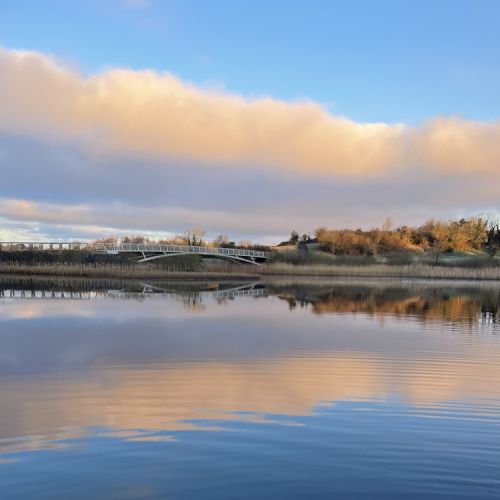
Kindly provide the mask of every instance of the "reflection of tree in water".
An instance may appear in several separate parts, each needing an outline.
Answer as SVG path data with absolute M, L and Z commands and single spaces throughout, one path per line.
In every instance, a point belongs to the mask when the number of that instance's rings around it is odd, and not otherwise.
M 286 301 L 287 301 L 290 312 L 298 308 L 308 308 L 314 303 L 313 301 L 303 297 L 299 297 L 297 298 L 292 296 L 288 296 L 280 293 L 279 298 Z
M 290 310 L 300 307 L 310 308 L 314 314 L 341 313 L 361 313 L 376 316 L 390 315 L 403 317 L 412 316 L 424 321 L 438 321 L 469 323 L 500 323 L 500 290 L 493 288 L 448 287 L 435 287 L 417 286 L 401 287 L 345 286 L 319 287 L 285 287 L 277 292 L 279 297 L 287 302 Z
M 183 304 L 185 308 L 191 312 L 198 313 L 204 312 L 207 309 L 203 302 L 202 296 L 198 293 L 194 293 L 190 294 L 186 294 L 178 295 Z
M 204 298 L 202 294 L 198 293 L 194 293 L 192 294 L 185 294 L 179 295 L 183 303 L 187 309 L 193 312 L 202 312 L 206 310 L 206 306 L 204 304 Z M 221 306 L 227 305 L 234 299 L 229 297 L 219 296 L 214 299 L 215 303 Z

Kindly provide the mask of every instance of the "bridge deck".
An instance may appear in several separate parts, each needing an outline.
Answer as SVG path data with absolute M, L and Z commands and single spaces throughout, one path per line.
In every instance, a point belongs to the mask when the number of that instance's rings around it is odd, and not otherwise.
M 184 253 L 210 255 L 235 256 L 246 257 L 264 258 L 265 259 L 271 256 L 270 252 L 243 249 L 200 246 L 177 245 L 143 244 L 132 244 L 122 244 L 114 246 L 104 245 L 100 248 L 96 247 L 96 251 L 104 251 L 107 253 L 136 253 L 140 252 L 151 253 Z

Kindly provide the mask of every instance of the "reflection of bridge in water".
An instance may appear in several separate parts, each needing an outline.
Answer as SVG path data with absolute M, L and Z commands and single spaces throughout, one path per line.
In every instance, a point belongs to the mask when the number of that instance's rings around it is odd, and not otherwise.
M 195 291 L 179 291 L 162 289 L 146 284 L 142 292 L 130 292 L 119 290 L 110 290 L 106 292 L 105 296 L 109 298 L 120 299 L 138 299 L 161 300 L 167 297 L 187 297 L 212 298 L 217 300 L 224 299 L 232 299 L 236 297 L 248 296 L 253 297 L 264 297 L 269 295 L 268 290 L 260 285 L 254 284 L 226 289 L 207 290 Z
M 260 264 L 266 261 L 272 256 L 271 252 L 262 251 L 240 248 L 227 248 L 203 246 L 179 245 L 167 245 L 151 243 L 140 244 L 136 243 L 112 244 L 71 242 L 0 242 L 0 251 L 7 251 L 11 252 L 22 251 L 52 252 L 57 251 L 82 251 L 110 255 L 117 255 L 124 254 L 129 256 L 137 262 L 147 262 L 158 259 L 182 255 L 199 255 L 203 257 L 209 257 L 218 258 L 235 262 L 255 264 Z
M 89 300 L 98 296 L 99 292 L 78 291 L 44 290 L 28 290 L 8 289 L 0 290 L 0 299 L 25 299 L 30 300 L 34 299 L 43 300 Z
M 98 299 L 131 300 L 163 300 L 171 298 L 211 298 L 217 300 L 232 299 L 245 296 L 252 297 L 264 297 L 269 295 L 268 290 L 259 284 L 253 283 L 235 287 L 223 289 L 192 291 L 180 291 L 164 289 L 148 284 L 144 284 L 141 291 L 112 290 L 100 291 L 79 291 L 57 290 L 34 290 L 0 289 L 0 299 L 7 300 L 15 299 L 34 300 L 89 300 Z

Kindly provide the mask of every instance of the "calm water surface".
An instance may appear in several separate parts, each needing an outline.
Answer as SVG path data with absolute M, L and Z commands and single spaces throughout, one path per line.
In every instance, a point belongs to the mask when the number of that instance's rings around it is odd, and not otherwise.
M 17 280 L 0 281 L 0 498 L 198 498 L 228 499 L 247 498 L 397 498 L 414 499 L 500 498 L 500 286 L 444 283 L 356 282 L 277 283 L 261 285 L 201 283 L 193 284 Z

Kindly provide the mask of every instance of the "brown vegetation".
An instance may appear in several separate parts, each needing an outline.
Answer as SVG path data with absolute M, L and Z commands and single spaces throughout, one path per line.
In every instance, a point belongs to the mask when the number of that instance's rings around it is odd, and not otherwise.
M 417 227 L 402 226 L 393 229 L 389 220 L 382 227 L 364 231 L 360 229 L 356 230 L 347 229 L 341 230 L 333 230 L 322 228 L 316 230 L 316 238 L 322 250 L 339 255 L 363 255 L 368 256 L 380 254 L 388 254 L 400 252 L 430 252 L 434 255 L 436 263 L 440 255 L 446 252 L 461 251 L 476 251 L 498 246 L 500 242 L 498 224 L 483 217 L 473 217 L 456 221 L 442 221 L 431 219 L 421 226 Z
M 22 275 L 57 276 L 73 276 L 95 278 L 104 277 L 108 278 L 157 279 L 258 279 L 262 276 L 300 276 L 323 277 L 351 277 L 411 279 L 490 280 L 500 280 L 500 267 L 449 267 L 420 264 L 402 265 L 370 264 L 366 265 L 297 265 L 282 263 L 277 263 L 259 266 L 222 264 L 214 267 L 209 271 L 202 270 L 194 271 L 187 268 L 164 268 L 155 265 L 141 264 L 76 264 L 72 263 L 46 264 L 26 264 L 15 262 L 0 262 L 0 274 Z
M 403 279 L 412 278 L 434 279 L 483 280 L 500 280 L 500 267 L 454 267 L 436 266 L 425 264 L 397 265 L 375 264 L 357 266 L 341 265 L 343 266 L 329 265 L 295 265 L 283 263 L 277 263 L 258 267 L 256 272 L 261 275 L 269 275 L 278 276 L 282 275 L 299 276 L 349 277 L 382 277 Z
M 290 309 L 307 306 L 315 314 L 343 313 L 354 314 L 360 313 L 382 318 L 387 315 L 402 317 L 410 316 L 424 322 L 432 321 L 476 324 L 480 318 L 485 321 L 496 321 L 500 313 L 500 291 L 496 285 L 452 285 L 448 282 L 431 285 L 424 283 L 404 284 L 378 280 L 367 283 L 357 280 L 331 282 L 330 280 L 308 281 L 306 285 L 300 281 L 281 284 L 272 279 L 267 287 L 280 298 L 287 301 Z
M 195 271 L 185 266 L 170 267 L 166 268 L 155 265 L 143 264 L 81 264 L 71 263 L 31 264 L 15 262 L 0 262 L 0 274 L 11 275 L 62 276 L 74 277 L 136 279 L 206 279 L 210 278 L 217 279 L 258 279 L 254 269 L 247 269 L 233 268 L 231 272 L 225 271 Z

